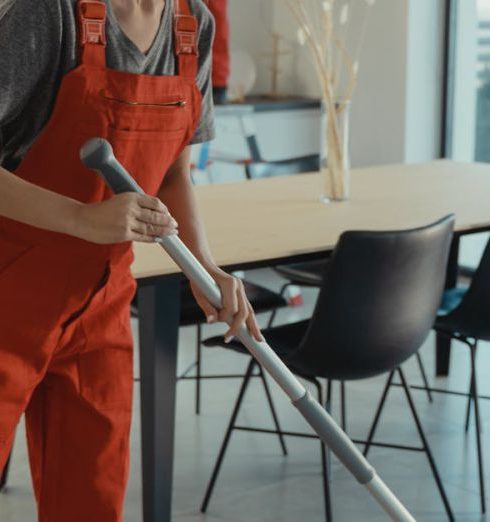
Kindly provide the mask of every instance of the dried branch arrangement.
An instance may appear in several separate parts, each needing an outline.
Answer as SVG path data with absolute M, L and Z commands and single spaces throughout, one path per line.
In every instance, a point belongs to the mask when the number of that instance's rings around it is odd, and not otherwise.
M 333 200 L 341 200 L 347 197 L 348 189 L 346 182 L 345 169 L 348 164 L 347 149 L 344 145 L 339 121 L 343 113 L 349 105 L 357 82 L 359 67 L 359 58 L 366 31 L 370 11 L 376 0 L 285 0 L 298 25 L 298 39 L 300 44 L 308 46 L 316 70 L 322 93 L 322 99 L 326 113 L 326 147 L 328 151 L 327 182 L 327 192 Z M 359 24 L 354 27 L 350 22 L 355 19 Z

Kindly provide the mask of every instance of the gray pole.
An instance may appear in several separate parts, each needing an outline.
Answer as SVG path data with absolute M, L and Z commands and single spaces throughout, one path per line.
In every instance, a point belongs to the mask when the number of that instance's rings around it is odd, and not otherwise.
M 312 398 L 304 387 L 265 341 L 261 343 L 252 337 L 245 325 L 241 325 L 237 336 L 258 362 L 262 365 L 289 397 L 295 406 L 322 440 L 361 484 L 365 486 L 391 519 L 396 522 L 415 522 L 415 520 L 397 498 L 378 476 L 376 472 L 349 438 L 320 404 Z M 114 156 L 112 146 L 105 139 L 95 138 L 86 143 L 81 149 L 80 156 L 83 163 L 102 177 L 115 193 L 128 192 L 144 193 L 141 188 Z M 197 285 L 211 303 L 218 309 L 222 308 L 221 295 L 218 285 L 177 235 L 168 235 L 158 239 L 159 243 L 181 269 L 184 274 Z

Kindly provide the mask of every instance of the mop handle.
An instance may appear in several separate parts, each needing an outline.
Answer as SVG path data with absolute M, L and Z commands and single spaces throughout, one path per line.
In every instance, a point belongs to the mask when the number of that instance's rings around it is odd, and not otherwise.
M 322 406 L 316 401 L 265 341 L 259 342 L 249 332 L 243 323 L 236 335 L 252 355 L 267 371 L 289 397 L 294 405 L 302 414 L 321 439 L 334 453 L 363 486 L 364 484 L 392 520 L 396 522 L 414 522 L 415 520 L 395 496 L 377 475 L 375 471 L 351 440 L 340 428 Z M 145 193 L 137 183 L 114 156 L 112 146 L 105 139 L 95 138 L 85 143 L 80 152 L 81 160 L 86 166 L 99 174 L 116 194 L 124 192 Z M 222 299 L 219 287 L 211 276 L 176 234 L 159 237 L 157 241 L 181 269 L 188 279 L 194 282 L 212 304 L 218 309 L 222 309 Z M 231 317 L 227 322 L 231 324 Z

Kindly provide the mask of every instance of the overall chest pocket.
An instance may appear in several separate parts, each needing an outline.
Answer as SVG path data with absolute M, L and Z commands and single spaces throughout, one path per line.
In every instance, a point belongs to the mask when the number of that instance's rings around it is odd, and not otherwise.
M 146 193 L 155 196 L 160 188 L 166 173 L 188 141 L 188 132 L 186 128 L 178 130 L 149 131 L 133 130 L 125 130 L 109 127 L 107 140 L 111 143 L 115 157 L 127 170 Z
M 108 130 L 108 140 L 113 145 L 118 142 L 131 142 L 136 141 L 161 143 L 183 140 L 185 136 L 185 127 L 174 130 L 169 129 L 157 130 L 134 130 L 114 127 L 110 126 Z
M 104 101 L 109 117 L 110 127 L 122 131 L 140 133 L 149 132 L 170 133 L 184 130 L 189 126 L 191 119 L 191 112 L 187 102 L 182 95 L 169 95 L 153 100 L 134 100 L 103 91 L 99 94 Z

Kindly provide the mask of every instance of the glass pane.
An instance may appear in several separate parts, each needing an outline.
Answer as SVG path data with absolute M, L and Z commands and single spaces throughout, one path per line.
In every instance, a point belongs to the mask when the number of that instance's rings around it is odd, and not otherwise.
M 477 5 L 478 24 L 477 35 L 477 73 L 476 86 L 477 90 L 476 121 L 475 160 L 480 161 L 490 162 L 490 0 L 478 0 Z
M 446 155 L 453 160 L 490 162 L 490 0 L 451 0 L 451 20 L 449 36 L 448 103 L 446 138 Z M 488 234 L 478 234 L 464 237 L 460 245 L 460 265 L 474 267 L 478 265 L 482 253 L 488 239 Z

